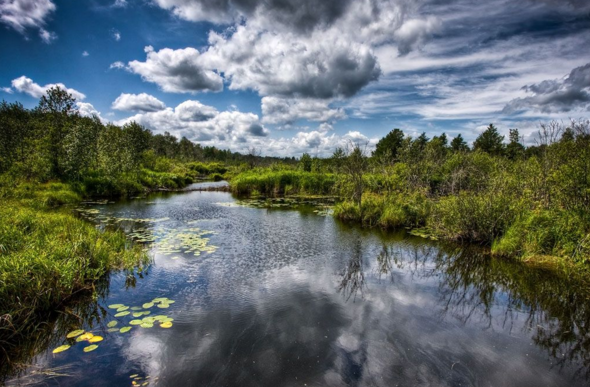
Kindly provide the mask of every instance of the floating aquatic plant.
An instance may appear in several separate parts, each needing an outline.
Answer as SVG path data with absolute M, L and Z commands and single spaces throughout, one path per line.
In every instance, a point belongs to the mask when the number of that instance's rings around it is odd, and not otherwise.
M 82 335 L 84 332 L 84 330 L 77 330 L 70 332 L 65 336 L 68 338 L 73 338 Z
M 83 349 L 84 352 L 89 352 L 93 351 L 98 348 L 98 345 L 94 344 L 89 346 L 88 346 Z
M 72 346 L 65 344 L 67 345 L 62 345 L 56 348 L 51 352 L 54 354 L 56 354 L 67 350 Z

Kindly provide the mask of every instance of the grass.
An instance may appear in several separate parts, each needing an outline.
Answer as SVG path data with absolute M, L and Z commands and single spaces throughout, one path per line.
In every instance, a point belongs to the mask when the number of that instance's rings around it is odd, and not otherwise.
M 240 173 L 231 179 L 232 192 L 239 194 L 251 194 L 255 192 L 267 196 L 292 195 L 300 194 L 315 195 L 332 195 L 336 181 L 336 175 L 332 174 L 308 172 L 296 170 L 284 169 L 275 171 L 267 169 L 259 169 L 261 168 Z
M 79 196 L 64 184 L 50 183 L 45 185 L 24 184 L 2 189 L 0 208 L 0 338 L 4 345 L 19 337 L 33 332 L 45 314 L 63 308 L 72 297 L 83 292 L 93 292 L 95 284 L 112 270 L 131 269 L 147 262 L 147 256 L 139 247 L 130 244 L 122 232 L 108 230 L 100 231 L 91 224 L 75 217 L 71 209 L 60 205 L 75 203 L 80 200 Z

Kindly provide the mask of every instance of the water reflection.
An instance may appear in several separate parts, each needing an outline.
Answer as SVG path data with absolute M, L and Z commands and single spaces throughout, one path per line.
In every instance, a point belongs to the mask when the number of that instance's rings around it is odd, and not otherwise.
M 138 374 L 159 378 L 159 386 L 211 385 L 268 386 L 314 385 L 333 386 L 389 386 L 393 385 L 480 386 L 586 385 L 589 375 L 589 349 L 590 289 L 578 278 L 489 257 L 478 251 L 403 235 L 384 235 L 340 224 L 329 217 L 316 216 L 312 211 L 265 210 L 220 204 L 234 202 L 229 194 L 208 192 L 159 197 L 145 200 L 113 205 L 107 210 L 112 217 L 170 220 L 143 225 L 147 234 L 158 228 L 180 229 L 192 222 L 214 232 L 210 240 L 219 249 L 199 257 L 181 253 L 177 261 L 158 254 L 148 276 L 128 278 L 125 274 L 113 276 L 99 303 L 85 299 L 77 308 L 88 308 L 87 313 L 74 312 L 83 322 L 64 316 L 63 329 L 54 322 L 38 335 L 45 345 L 22 348 L 30 352 L 19 361 L 32 361 L 38 367 L 51 368 L 69 366 L 69 376 L 44 381 L 48 384 L 97 386 L 129 384 L 129 375 Z M 134 330 L 125 335 L 105 332 L 105 345 L 91 355 L 67 351 L 64 356 L 53 356 L 48 352 L 71 326 L 82 323 L 89 328 L 102 329 L 106 315 L 103 306 L 112 303 L 134 304 L 137 299 L 149 299 L 162 295 L 176 299 L 173 328 Z M 120 222 L 132 232 L 134 225 Z

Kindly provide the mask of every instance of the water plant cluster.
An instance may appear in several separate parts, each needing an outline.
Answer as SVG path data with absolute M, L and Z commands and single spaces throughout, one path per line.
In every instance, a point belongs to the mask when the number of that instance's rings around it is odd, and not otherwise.
M 163 329 L 168 329 L 172 327 L 174 319 L 166 315 L 160 314 L 151 316 L 153 309 L 167 309 L 176 302 L 166 297 L 158 297 L 150 301 L 145 303 L 140 306 L 130 306 L 122 304 L 114 304 L 108 305 L 109 309 L 114 311 L 114 319 L 107 323 L 107 332 L 112 333 L 116 332 L 124 334 L 130 331 L 134 328 L 141 328 L 148 329 L 157 326 Z M 91 352 L 99 348 L 99 343 L 103 341 L 105 337 L 80 329 L 76 329 L 65 334 L 66 343 L 57 347 L 52 350 L 52 354 L 58 354 L 67 350 L 77 343 L 87 343 L 82 352 Z M 123 326 L 119 327 L 120 323 Z

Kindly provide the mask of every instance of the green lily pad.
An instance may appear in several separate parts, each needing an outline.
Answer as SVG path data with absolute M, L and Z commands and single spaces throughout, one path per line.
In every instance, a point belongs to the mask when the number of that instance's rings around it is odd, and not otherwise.
M 123 304 L 111 304 L 113 305 L 109 305 L 108 308 L 112 309 L 116 309 L 120 308 L 124 306 Z
M 139 311 L 143 309 L 141 307 L 137 307 L 137 306 L 135 307 L 131 307 L 131 310 L 135 311 Z
M 129 326 L 127 326 L 122 328 L 118 331 L 121 333 L 125 333 L 131 330 L 133 328 Z
M 84 330 L 75 330 L 70 332 L 65 336 L 68 338 L 73 338 L 79 336 L 84 333 Z
M 107 325 L 107 327 L 111 328 L 115 327 L 118 323 L 117 321 L 110 321 Z
M 107 331 L 110 333 L 119 331 L 119 329 L 117 328 L 109 328 Z
M 141 324 L 140 327 L 145 328 L 151 328 L 153 327 L 153 323 L 152 323 L 145 322 Z
M 134 317 L 139 317 L 143 315 L 143 312 L 133 312 L 132 315 Z
M 130 314 L 130 312 L 128 311 L 122 311 L 124 312 L 120 312 L 116 314 L 115 313 L 115 317 L 122 317 Z
M 143 322 L 144 321 L 140 320 L 135 319 L 137 320 L 132 320 L 128 323 L 131 325 L 139 325 L 143 323 Z
M 154 306 L 154 303 L 152 302 L 148 303 L 145 303 L 142 305 L 144 309 L 146 309 L 150 308 Z
M 169 304 L 165 303 L 161 303 L 157 306 L 160 308 L 169 308 Z
M 88 346 L 83 349 L 84 352 L 89 352 L 93 351 L 98 348 L 98 345 L 94 345 L 96 344 Z
M 65 344 L 67 345 L 62 345 L 54 349 L 52 352 L 52 353 L 56 354 L 65 351 L 71 347 L 72 346 Z
M 121 312 L 129 309 L 129 307 L 127 306 L 123 306 L 121 307 L 116 310 L 117 312 Z

